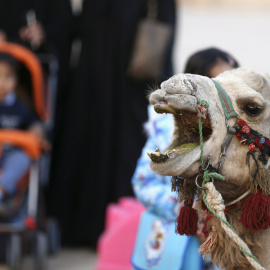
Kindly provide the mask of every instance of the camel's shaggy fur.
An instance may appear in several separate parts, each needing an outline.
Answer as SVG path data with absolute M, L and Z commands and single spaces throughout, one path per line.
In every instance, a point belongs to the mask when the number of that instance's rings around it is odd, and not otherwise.
M 210 106 L 209 114 L 212 130 L 212 134 L 204 143 L 204 159 L 211 155 L 210 163 L 217 166 L 221 151 L 221 145 L 227 133 L 227 129 L 225 123 L 225 116 L 214 84 L 209 78 L 197 75 L 185 74 L 180 74 L 174 76 L 161 84 L 161 88 L 155 91 L 151 94 L 149 99 L 151 103 L 155 105 L 165 101 L 169 112 L 173 111 L 176 115 L 181 111 L 193 113 L 197 113 L 197 98 L 208 101 Z M 270 136 L 270 78 L 247 69 L 240 68 L 235 70 L 225 72 L 215 78 L 226 91 L 230 98 L 236 113 L 239 117 L 243 119 L 255 130 L 269 138 Z M 250 169 L 246 163 L 246 157 L 248 150 L 248 146 L 240 144 L 239 140 L 234 136 L 226 152 L 226 159 L 220 172 L 225 177 L 226 181 L 215 181 L 216 188 L 223 196 L 225 203 L 234 200 L 248 190 L 255 190 L 256 186 L 252 185 L 252 180 L 250 175 L 255 169 L 255 162 L 250 160 Z M 250 248 L 252 252 L 259 260 L 263 267 L 270 270 L 270 229 L 255 233 L 245 228 L 239 221 L 242 205 L 240 202 L 237 207 L 227 212 L 226 217 L 235 229 L 237 234 L 245 241 Z M 218 220 L 215 218 L 207 223 L 208 229 L 213 225 L 217 226 L 218 238 L 218 244 L 212 255 L 213 261 L 222 268 L 227 269 L 251 269 L 251 266 L 243 254 L 229 237 L 224 232 L 220 225 Z M 154 171 L 163 175 L 180 176 L 184 178 L 193 178 L 198 173 L 200 166 L 200 147 L 198 146 L 193 150 L 184 154 L 177 155 L 173 158 L 161 163 L 152 162 L 151 166 Z M 265 171 L 266 165 L 260 171 L 261 182 L 264 186 L 263 189 L 269 193 L 269 172 Z M 254 104 L 263 110 L 259 115 L 253 116 L 248 115 L 244 109 L 247 104 Z M 175 123 L 175 131 L 172 141 L 177 140 L 179 126 Z M 228 121 L 232 127 L 236 121 L 235 118 Z M 266 172 L 266 176 L 262 175 Z
M 212 254 L 212 259 L 213 261 L 218 267 L 220 263 L 220 269 L 233 270 L 241 270 L 252 269 L 250 264 L 244 255 L 239 249 L 236 245 L 228 236 L 221 227 L 220 221 L 215 218 L 208 222 L 207 226 L 210 231 L 212 225 L 216 226 L 218 234 L 218 240 L 216 248 Z M 268 270 L 269 264 L 269 258 L 264 258 L 262 255 L 268 250 L 269 239 L 265 242 L 264 235 L 270 232 L 269 230 L 255 233 L 251 232 L 247 229 L 238 221 L 240 217 L 241 207 L 240 205 L 237 209 L 230 210 L 230 211 L 226 216 L 228 221 L 235 229 L 237 233 L 241 238 L 249 247 L 253 254 L 255 254 L 258 259 L 263 266 Z

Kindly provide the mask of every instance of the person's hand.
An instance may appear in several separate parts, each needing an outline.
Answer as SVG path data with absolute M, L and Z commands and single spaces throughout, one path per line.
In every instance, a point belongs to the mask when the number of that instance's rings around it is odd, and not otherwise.
M 40 141 L 42 148 L 45 152 L 50 152 L 51 150 L 51 145 L 46 139 L 45 131 L 42 125 L 40 124 L 34 124 L 27 130 L 31 133 L 37 137 Z
M 45 40 L 45 34 L 44 30 L 42 26 L 39 22 L 37 22 L 28 26 L 21 28 L 19 32 L 20 38 L 25 41 L 27 41 L 30 43 L 32 47 L 38 48 Z

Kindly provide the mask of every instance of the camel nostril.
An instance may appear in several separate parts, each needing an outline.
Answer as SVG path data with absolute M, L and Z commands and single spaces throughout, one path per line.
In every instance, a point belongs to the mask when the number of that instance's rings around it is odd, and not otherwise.
M 159 105 L 157 104 L 162 105 L 167 105 L 168 103 L 166 102 L 168 101 L 163 100 L 159 101 L 156 105 Z

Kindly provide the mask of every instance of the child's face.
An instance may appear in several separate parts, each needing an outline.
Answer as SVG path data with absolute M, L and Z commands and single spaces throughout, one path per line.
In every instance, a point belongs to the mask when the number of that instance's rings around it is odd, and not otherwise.
M 0 62 L 0 101 L 3 101 L 8 93 L 14 91 L 16 84 L 16 76 L 12 66 L 5 62 Z
M 232 66 L 230 64 L 219 58 L 218 58 L 216 62 L 213 67 L 209 70 L 210 78 L 213 78 L 217 76 L 225 71 L 231 70 L 232 68 Z

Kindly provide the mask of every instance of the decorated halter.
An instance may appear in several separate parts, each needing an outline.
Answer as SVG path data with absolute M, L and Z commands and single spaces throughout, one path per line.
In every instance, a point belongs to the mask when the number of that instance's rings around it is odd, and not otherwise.
M 247 144 L 249 147 L 249 155 L 255 156 L 252 154 L 258 150 L 260 151 L 259 155 L 259 159 L 264 166 L 267 162 L 267 156 L 270 157 L 270 139 L 264 136 L 258 132 L 254 130 L 242 119 L 238 119 L 235 124 L 233 129 L 228 126 L 228 131 L 233 133 L 235 129 L 235 135 L 239 138 L 241 144 Z M 220 84 L 216 80 L 212 80 L 214 83 L 218 92 L 219 97 L 225 114 L 227 120 L 231 118 L 236 118 L 234 117 L 240 118 L 236 114 L 233 108 L 230 98 Z M 254 160 L 255 162 L 255 157 Z
M 223 88 L 217 81 L 213 80 L 217 90 L 227 120 L 234 117 L 238 118 L 233 128 L 227 126 L 229 132 L 235 133 L 241 144 L 248 145 L 248 149 L 246 161 L 248 166 L 250 167 L 250 157 L 252 157 L 256 165 L 256 169 L 251 178 L 251 186 L 249 192 L 253 194 L 244 203 L 240 220 L 246 228 L 255 231 L 264 230 L 270 228 L 270 193 L 267 180 L 269 173 L 264 167 L 266 164 L 270 155 L 270 139 L 264 136 L 250 127 L 243 119 L 239 119 L 234 110 L 229 97 Z
M 235 207 L 233 204 L 237 203 L 251 193 L 253 194 L 244 201 L 240 219 L 240 222 L 247 228 L 254 231 L 264 230 L 270 228 L 270 190 L 266 180 L 268 172 L 264 167 L 270 155 L 270 139 L 264 136 L 250 127 L 243 119 L 239 119 L 232 105 L 230 98 L 220 84 L 216 81 L 212 79 L 217 90 L 226 119 L 227 133 L 221 148 L 221 154 L 217 169 L 211 165 L 208 157 L 207 165 L 205 165 L 203 157 L 203 147 L 202 126 L 201 117 L 206 117 L 209 106 L 207 102 L 198 99 L 198 109 L 201 155 L 201 171 L 203 171 L 202 194 L 203 199 L 202 208 L 207 209 L 214 216 L 220 220 L 223 229 L 238 246 L 252 266 L 256 269 L 264 269 L 259 263 L 257 259 L 251 252 L 249 248 L 235 232 L 234 228 L 226 221 L 225 211 Z M 248 145 L 247 159 L 247 164 L 250 169 L 250 157 L 252 157 L 256 165 L 255 171 L 251 176 L 251 189 L 237 199 L 226 206 L 233 205 L 226 209 L 221 195 L 215 188 L 214 183 L 214 178 L 224 181 L 225 179 L 219 172 L 220 167 L 225 160 L 225 152 L 229 145 L 233 135 L 236 135 L 241 144 Z M 185 199 L 185 202 L 177 219 L 177 227 L 176 231 L 180 234 L 192 235 L 196 234 L 198 218 L 196 210 L 191 207 L 194 198 Z M 207 240 L 202 244 L 199 250 L 204 256 L 213 252 L 217 243 L 217 234 L 216 227 L 212 225 L 212 230 L 208 236 Z M 172 178 L 173 189 L 181 193 L 181 188 L 190 188 L 186 182 L 185 184 L 177 177 Z M 238 118 L 234 126 L 230 127 L 227 122 L 231 118 Z M 195 182 L 197 183 L 197 176 Z M 208 219 L 205 224 L 206 226 Z

